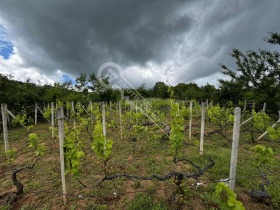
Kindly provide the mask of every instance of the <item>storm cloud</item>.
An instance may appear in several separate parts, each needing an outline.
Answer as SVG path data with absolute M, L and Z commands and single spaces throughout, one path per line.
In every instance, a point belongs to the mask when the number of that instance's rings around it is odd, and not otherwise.
M 233 64 L 228 54 L 233 47 L 245 50 L 263 48 L 271 48 L 271 46 L 263 42 L 262 38 L 270 31 L 280 32 L 279 18 L 280 4 L 278 0 L 265 1 L 257 0 L 241 0 L 227 1 L 217 0 L 211 1 L 171 0 L 106 0 L 102 1 L 94 0 L 75 1 L 71 0 L 50 0 L 46 1 L 30 0 L 23 1 L 17 0 L 0 0 L 0 16 L 2 24 L 6 27 L 10 37 L 17 49 L 17 53 L 25 61 L 21 64 L 25 68 L 31 67 L 48 76 L 54 75 L 57 70 L 75 76 L 81 73 L 96 73 L 100 65 L 106 62 L 111 61 L 118 63 L 124 70 L 126 76 L 135 84 L 145 82 L 150 86 L 158 80 L 164 80 L 168 78 L 171 83 L 188 82 L 215 75 L 220 72 L 219 63 Z

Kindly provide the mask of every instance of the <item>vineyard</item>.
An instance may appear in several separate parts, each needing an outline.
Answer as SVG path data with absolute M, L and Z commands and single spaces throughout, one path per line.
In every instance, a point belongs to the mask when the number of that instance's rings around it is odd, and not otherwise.
M 235 108 L 230 104 L 226 107 L 221 107 L 217 104 L 205 102 L 151 99 L 147 100 L 130 100 L 83 104 L 76 102 L 64 103 L 57 101 L 48 105 L 36 104 L 32 107 L 23 107 L 22 113 L 15 113 L 5 104 L 1 105 L 2 116 L 0 154 L 0 205 L 2 209 L 154 209 L 280 209 L 280 145 L 280 126 L 278 125 L 280 113 L 266 114 L 266 103 L 259 110 L 254 105 L 240 104 L 240 108 Z

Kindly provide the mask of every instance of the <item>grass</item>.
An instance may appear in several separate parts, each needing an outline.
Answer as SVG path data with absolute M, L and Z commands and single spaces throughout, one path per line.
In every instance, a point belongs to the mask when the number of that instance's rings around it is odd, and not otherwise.
M 103 162 L 94 155 L 90 147 L 90 141 L 87 137 L 84 143 L 87 154 L 82 163 L 80 179 L 88 188 L 84 188 L 76 179 L 67 174 L 66 180 L 69 198 L 65 209 L 174 209 L 174 205 L 168 202 L 174 193 L 175 185 L 173 179 L 163 182 L 157 181 L 129 180 L 122 178 L 112 181 L 106 181 L 100 186 L 94 185 L 103 178 Z M 175 164 L 169 148 L 168 141 L 153 137 L 146 133 L 142 134 L 137 142 L 132 142 L 129 135 L 121 141 L 119 128 L 107 129 L 107 136 L 114 139 L 112 155 L 108 163 L 108 174 L 125 173 L 146 176 L 153 174 L 164 175 L 171 171 L 195 172 L 197 170 L 188 164 L 179 163 Z M 19 179 L 24 185 L 24 196 L 12 207 L 19 209 L 59 209 L 64 208 L 61 195 L 61 186 L 58 138 L 52 139 L 48 123 L 41 123 L 34 127 L 34 132 L 38 134 L 40 140 L 46 144 L 46 151 L 33 170 L 20 172 Z M 186 140 L 186 144 L 183 150 L 182 155 L 201 166 L 207 165 L 209 156 L 215 161 L 215 166 L 207 171 L 199 180 L 204 183 L 201 187 L 190 186 L 197 182 L 191 179 L 182 181 L 187 195 L 183 199 L 183 209 L 210 209 L 212 206 L 210 197 L 213 192 L 217 180 L 228 178 L 229 172 L 231 149 L 231 143 L 218 135 L 214 135 L 205 139 L 204 155 L 199 155 L 199 141 L 195 138 L 190 141 Z M 253 202 L 247 194 L 248 190 L 258 188 L 257 184 L 260 180 L 258 171 L 253 164 L 255 158 L 249 148 L 255 145 L 252 141 L 246 140 L 245 133 L 241 135 L 238 159 L 236 186 L 237 195 L 247 209 L 263 209 L 280 208 L 280 184 L 279 180 L 280 168 L 280 150 L 279 143 L 265 140 L 259 142 L 274 149 L 277 160 L 274 165 L 265 168 L 271 182 L 267 190 L 272 196 L 273 205 L 269 206 Z M 11 169 L 31 164 L 35 158 L 33 152 L 27 145 L 27 138 L 28 134 L 24 128 L 17 128 L 9 131 L 10 148 L 17 150 L 14 161 L 8 164 L 5 159 L 3 140 L 0 144 L 0 194 L 15 190 L 11 181 Z M 194 127 L 194 133 L 199 132 L 199 126 Z M 10 209 L 10 206 L 0 206 L 0 209 Z M 211 129 L 213 125 L 207 123 L 207 129 Z M 199 125 L 199 121 L 194 122 Z M 125 131 L 129 131 L 126 126 Z

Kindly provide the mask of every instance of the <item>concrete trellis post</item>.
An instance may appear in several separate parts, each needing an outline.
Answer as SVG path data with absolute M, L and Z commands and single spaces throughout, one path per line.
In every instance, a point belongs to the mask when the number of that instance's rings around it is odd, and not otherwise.
M 8 133 L 7 120 L 7 104 L 1 104 L 1 110 L 2 114 L 3 126 L 4 139 L 5 151 L 6 153 L 9 149 Z
M 234 191 L 235 187 L 236 170 L 237 166 L 238 149 L 240 132 L 240 126 L 241 110 L 238 106 L 236 109 L 235 107 L 234 118 L 233 137 L 232 145 L 231 158 L 230 167 L 229 184 L 229 188 Z
M 72 110 L 75 114 L 75 108 L 73 100 L 71 103 L 72 109 Z
M 189 140 L 191 140 L 192 134 L 192 109 L 193 103 L 194 102 L 190 101 L 190 112 L 189 127 Z
M 62 183 L 63 197 L 63 201 L 65 205 L 67 204 L 67 200 L 66 196 L 67 192 L 66 188 L 65 173 L 64 153 L 63 147 L 64 143 L 64 135 L 65 137 L 64 130 L 64 116 L 63 107 L 59 107 L 57 111 L 58 126 L 59 130 L 59 138 L 60 156 L 61 174 Z
M 75 115 L 75 108 L 73 100 L 71 103 L 72 107 L 73 117 L 74 115 L 73 124 L 74 128 L 76 128 L 76 124 Z
M 103 134 L 106 138 L 106 115 L 105 108 L 105 104 L 106 103 L 102 102 L 102 122 L 103 130 Z
M 243 112 L 247 111 L 246 110 L 247 104 L 247 100 L 244 101 L 244 105 Z
M 37 103 L 35 103 L 35 119 L 34 122 L 35 120 L 35 125 L 37 125 Z
M 90 111 L 91 121 L 93 124 L 93 112 L 92 107 L 93 109 L 92 101 L 90 101 L 89 105 Z
M 121 108 L 121 104 L 119 101 L 119 108 L 118 106 L 119 110 L 119 115 L 120 125 L 121 139 L 122 141 L 123 139 L 122 126 L 122 115 Z
M 130 112 L 132 112 L 132 101 L 128 101 L 130 102 Z M 129 121 L 131 125 L 131 113 L 130 115 L 130 118 Z
M 201 128 L 200 143 L 200 153 L 202 156 L 203 152 L 204 138 L 205 122 L 205 102 L 203 102 L 201 106 L 202 113 L 201 114 Z
M 266 102 L 265 104 L 264 102 L 262 111 L 265 112 L 266 108 Z

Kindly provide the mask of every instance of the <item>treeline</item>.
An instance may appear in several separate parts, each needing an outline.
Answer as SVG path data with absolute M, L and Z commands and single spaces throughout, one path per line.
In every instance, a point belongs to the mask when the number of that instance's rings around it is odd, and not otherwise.
M 58 100 L 62 102 L 71 101 L 78 101 L 84 104 L 91 102 L 102 101 L 116 101 L 121 99 L 121 92 L 117 89 L 103 87 L 96 78 L 93 83 L 92 78 L 94 74 L 89 75 L 83 74 L 76 78 L 74 84 L 70 81 L 66 81 L 62 83 L 57 82 L 52 85 L 39 85 L 29 82 L 31 81 L 22 82 L 13 79 L 12 75 L 6 75 L 0 74 L 0 103 L 5 103 L 14 109 L 19 109 L 23 107 L 33 106 L 35 102 L 40 104 L 54 102 Z M 161 98 L 166 99 L 171 97 L 179 100 L 213 100 L 217 103 L 220 99 L 220 91 L 212 85 L 207 85 L 200 87 L 196 84 L 192 83 L 186 84 L 181 83 L 175 86 L 169 86 L 163 82 L 158 82 L 151 88 L 147 88 L 144 83 L 139 87 L 135 89 L 123 89 L 124 95 L 130 97 L 128 98 L 133 99 L 136 91 L 144 98 Z M 171 96 L 171 91 L 172 89 L 173 95 Z
M 209 84 L 200 87 L 196 84 L 192 83 L 187 84 L 181 83 L 175 86 L 170 86 L 162 82 L 158 82 L 151 88 L 147 88 L 144 83 L 136 89 L 144 98 L 172 98 L 180 100 L 191 100 L 204 101 L 206 100 L 223 105 L 231 104 L 235 106 L 239 105 L 246 100 L 260 106 L 265 102 L 267 103 L 267 111 L 276 113 L 280 108 L 280 54 L 276 51 L 273 52 L 265 50 L 251 51 L 242 52 L 235 48 L 230 55 L 236 60 L 236 68 L 231 70 L 223 64 L 221 64 L 222 72 L 230 77 L 230 80 L 219 80 L 219 88 Z M 38 85 L 34 84 L 29 81 L 23 82 L 17 81 L 13 79 L 12 75 L 6 75 L 0 74 L 0 103 L 4 103 L 8 104 L 9 108 L 16 111 L 20 110 L 24 107 L 33 107 L 35 102 L 40 104 L 52 102 L 59 100 L 62 102 L 71 101 L 79 101 L 85 105 L 91 101 L 112 101 L 121 99 L 121 94 L 119 90 L 111 88 L 107 88 L 100 84 L 98 80 L 94 74 L 87 75 L 83 74 L 77 77 L 74 84 L 70 81 L 66 81 L 62 83 L 57 82 L 53 85 Z M 277 33 L 269 33 L 269 36 L 264 39 L 267 42 L 279 46 L 280 44 L 280 35 Z M 123 89 L 124 95 L 133 98 L 131 89 Z

